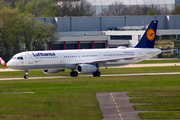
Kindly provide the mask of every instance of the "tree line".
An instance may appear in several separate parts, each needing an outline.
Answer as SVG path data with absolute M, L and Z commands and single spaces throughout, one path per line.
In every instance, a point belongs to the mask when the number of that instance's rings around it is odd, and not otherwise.
M 81 1 L 75 0 L 77 1 L 69 0 L 5 0 L 9 2 L 12 8 L 17 9 L 19 13 L 24 15 L 25 14 L 30 14 L 36 17 L 55 17 L 60 16 L 58 17 L 71 16 L 92 16 L 94 13 L 94 11 L 91 4 L 85 0 L 79 0 Z
M 54 17 L 77 16 L 94 16 L 95 12 L 94 8 L 91 3 L 90 3 L 85 0 L 74 0 L 76 1 L 70 0 L 0 0 L 0 56 L 3 57 L 7 61 L 16 53 L 27 50 L 41 50 L 48 49 L 50 44 L 51 44 L 57 40 L 57 38 L 55 34 L 57 30 L 56 29 L 55 25 L 51 24 L 46 25 L 44 22 L 37 21 L 34 17 Z M 126 6 L 122 4 L 124 3 L 119 2 L 115 2 L 110 5 L 102 9 L 103 12 L 99 15 L 106 16 L 110 16 L 133 15 L 149 15 L 176 14 L 180 14 L 180 7 L 177 7 L 174 11 L 170 11 L 165 8 L 158 9 L 156 5 L 148 6 L 136 6 L 138 5 L 130 6 Z
M 127 6 L 125 5 L 121 2 L 116 1 L 116 2 L 113 3 L 107 7 L 103 9 L 102 15 L 105 16 L 115 16 L 130 15 L 170 15 L 172 11 L 171 11 L 166 8 L 158 8 L 158 6 L 156 5 L 145 5 L 139 6 L 141 5 L 135 5 Z
M 21 14 L 26 14 L 24 15 L 30 14 L 36 17 L 56 17 L 75 16 L 94 16 L 95 14 L 95 9 L 93 5 L 85 0 L 7 0 L 5 1 L 9 2 L 12 8 L 17 9 L 17 11 Z M 108 6 L 103 6 L 102 13 L 101 13 L 98 15 L 105 16 L 112 16 L 131 15 L 168 15 L 172 14 L 172 15 L 176 14 L 180 14 L 180 6 L 177 7 L 172 11 L 164 7 L 165 8 L 159 8 L 158 6 L 154 5 L 142 5 L 144 6 L 138 5 L 125 6 L 122 2 L 115 1 L 115 2 L 111 4 Z
M 55 25 L 51 24 L 46 25 L 44 22 L 37 21 L 32 15 L 22 15 L 18 10 L 11 7 L 11 5 L 3 0 L 0 0 L 0 56 L 6 61 L 7 61 L 15 54 L 22 51 L 31 50 L 40 50 L 49 49 L 49 45 L 58 39 L 55 35 L 56 31 L 57 31 Z

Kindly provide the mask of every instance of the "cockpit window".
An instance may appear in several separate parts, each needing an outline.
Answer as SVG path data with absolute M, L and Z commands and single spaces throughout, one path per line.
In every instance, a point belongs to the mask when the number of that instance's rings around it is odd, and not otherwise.
M 18 60 L 23 60 L 23 57 L 17 57 Z

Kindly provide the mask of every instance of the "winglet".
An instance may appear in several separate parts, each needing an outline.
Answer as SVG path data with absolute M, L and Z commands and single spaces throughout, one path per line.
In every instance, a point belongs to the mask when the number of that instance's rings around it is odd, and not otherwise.
M 151 21 L 150 25 L 149 25 L 147 30 L 145 32 L 139 43 L 134 47 L 137 48 L 154 48 L 155 41 L 157 28 L 158 22 L 157 20 L 152 20 L 154 21 Z

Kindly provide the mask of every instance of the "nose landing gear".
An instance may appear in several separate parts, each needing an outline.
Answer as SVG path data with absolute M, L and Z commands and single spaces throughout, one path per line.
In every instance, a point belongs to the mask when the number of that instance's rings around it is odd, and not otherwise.
M 26 71 L 25 69 L 25 72 L 24 79 L 28 79 L 28 74 L 29 74 L 27 69 Z

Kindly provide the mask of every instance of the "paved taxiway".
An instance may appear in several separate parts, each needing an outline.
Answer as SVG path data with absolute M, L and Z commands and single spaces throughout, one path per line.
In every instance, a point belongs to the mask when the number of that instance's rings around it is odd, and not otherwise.
M 135 76 L 150 75 L 171 75 L 180 74 L 180 72 L 171 72 L 169 73 L 143 73 L 129 74 L 113 74 L 101 75 L 101 77 L 107 77 L 110 76 L 108 77 L 115 76 Z M 63 78 L 72 78 L 69 76 L 51 76 L 47 77 L 30 77 L 26 80 L 33 79 L 48 79 Z M 0 78 L 1 82 L 3 80 L 22 80 L 25 78 L 21 77 L 23 78 Z M 77 77 L 94 77 L 91 75 L 80 75 Z
M 130 64 L 130 65 L 115 67 L 118 68 L 128 68 L 143 67 L 153 67 L 168 66 L 180 66 L 180 63 L 157 63 L 155 64 Z M 101 75 L 101 77 L 112 76 L 134 76 L 149 75 L 165 75 L 165 74 L 167 75 L 180 74 L 180 72 L 169 72 L 167 73 L 143 73 L 127 74 L 113 74 L 105 75 Z M 30 77 L 27 79 L 46 79 L 61 78 L 68 78 L 71 76 L 51 76 L 53 77 L 47 76 L 49 77 Z M 12 78 L 0 78 L 0 80 L 21 80 L 25 78 L 21 77 L 23 78 L 16 78 L 10 77 Z M 15 70 L 7 68 L 5 69 L 0 69 L 0 72 L 18 71 L 19 70 Z M 92 77 L 92 75 L 80 75 L 77 77 Z
M 127 92 L 113 92 L 111 93 L 96 93 L 96 97 L 99 103 L 100 108 L 102 112 L 103 118 L 103 120 L 139 120 L 141 119 L 139 115 L 138 114 L 139 112 L 134 109 L 133 104 L 129 101 L 130 97 L 125 93 Z

